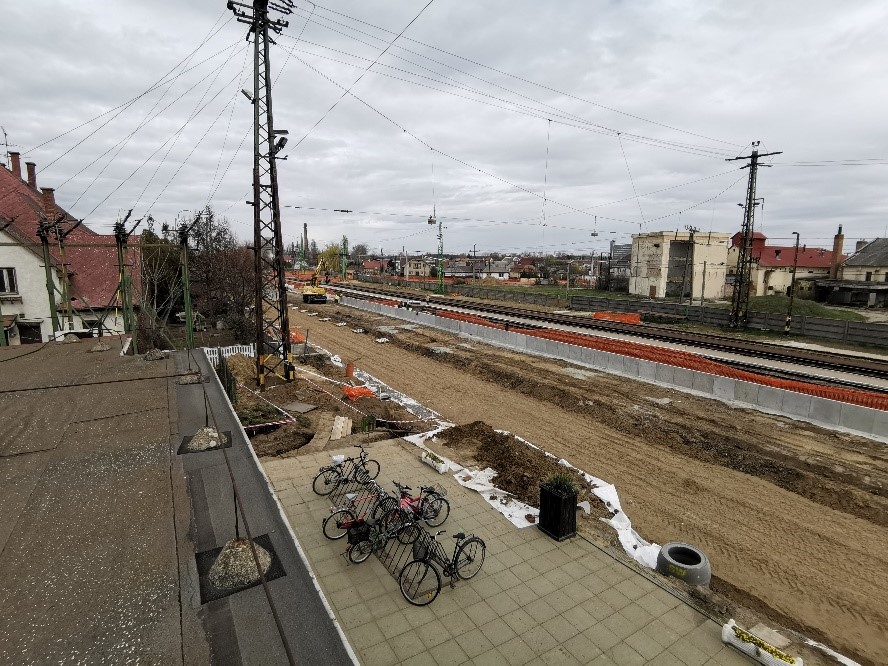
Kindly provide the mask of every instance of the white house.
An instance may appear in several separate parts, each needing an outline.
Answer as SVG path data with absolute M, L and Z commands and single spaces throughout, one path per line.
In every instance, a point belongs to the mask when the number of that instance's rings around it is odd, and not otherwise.
M 696 232 L 693 236 L 688 232 L 661 231 L 633 235 L 629 280 L 629 293 L 651 298 L 684 296 L 693 299 L 722 297 L 724 287 L 729 234 L 720 232 Z
M 55 330 L 83 330 L 101 326 L 103 333 L 123 333 L 123 323 L 117 291 L 119 273 L 115 240 L 113 236 L 98 234 L 76 220 L 56 204 L 53 188 L 37 188 L 35 163 L 26 163 L 27 180 L 22 179 L 19 153 L 10 153 L 11 166 L 0 165 L 0 312 L 3 332 L 9 344 L 44 342 L 51 338 Z M 49 271 L 45 267 L 42 242 L 37 232 L 41 221 L 55 223 L 64 240 L 64 263 L 57 235 L 49 233 Z M 138 303 L 139 267 L 138 238 L 133 238 L 125 260 L 134 282 L 133 299 Z M 55 304 L 54 310 L 50 304 L 50 290 Z

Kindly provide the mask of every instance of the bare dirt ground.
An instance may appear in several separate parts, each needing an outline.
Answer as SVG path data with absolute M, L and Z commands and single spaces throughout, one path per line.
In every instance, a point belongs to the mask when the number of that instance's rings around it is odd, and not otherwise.
M 711 587 L 735 603 L 827 644 L 869 665 L 888 661 L 888 467 L 888 447 L 872 441 L 687 395 L 679 392 L 602 373 L 579 371 L 566 363 L 517 354 L 421 327 L 387 334 L 389 344 L 375 343 L 374 327 L 401 323 L 339 306 L 308 306 L 334 318 L 329 322 L 313 321 L 292 310 L 293 325 L 311 326 L 311 339 L 458 424 L 481 421 L 525 438 L 618 487 L 626 510 L 640 534 L 659 543 L 678 540 L 698 545 L 711 557 L 715 576 Z M 367 334 L 352 333 L 356 325 L 367 329 Z M 671 399 L 666 405 L 648 399 Z M 335 327 L 340 320 L 353 325 Z

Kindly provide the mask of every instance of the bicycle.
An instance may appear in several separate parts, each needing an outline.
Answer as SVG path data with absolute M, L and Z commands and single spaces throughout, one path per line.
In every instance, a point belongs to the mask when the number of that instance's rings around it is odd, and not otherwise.
M 430 527 L 437 527 L 444 523 L 449 515 L 450 509 L 449 503 L 442 491 L 430 486 L 421 486 L 419 495 L 412 498 L 410 494 L 411 488 L 396 481 L 392 481 L 399 491 L 399 500 L 396 510 L 387 512 L 382 520 L 391 521 L 400 521 L 406 523 L 424 520 Z
M 455 587 L 455 579 L 469 580 L 477 574 L 483 565 L 486 553 L 486 546 L 483 540 L 473 535 L 467 536 L 461 532 L 453 535 L 456 544 L 452 557 L 448 557 L 437 538 L 444 530 L 438 531 L 432 536 L 423 530 L 425 536 L 414 541 L 412 553 L 414 559 L 407 563 L 402 570 L 399 577 L 399 587 L 404 598 L 412 605 L 421 606 L 431 604 L 441 591 L 441 575 L 435 565 L 441 566 L 443 575 L 449 577 L 450 588 Z
M 378 477 L 380 470 L 379 462 L 370 458 L 363 446 L 359 445 L 360 453 L 357 458 L 349 457 L 336 461 L 331 465 L 320 468 L 319 472 L 313 479 L 312 488 L 315 493 L 322 496 L 328 495 L 339 486 L 350 483 L 364 484 Z
M 391 539 L 404 533 L 402 528 L 384 529 L 380 523 L 371 525 L 360 519 L 348 530 L 349 544 L 345 553 L 352 563 L 358 564 L 368 559 L 371 554 L 381 551 Z
M 325 536 L 333 541 L 339 539 L 347 534 L 349 528 L 354 525 L 356 521 L 365 519 L 368 515 L 374 521 L 379 521 L 385 514 L 391 510 L 392 504 L 396 502 L 376 481 L 371 481 L 366 485 L 371 485 L 375 488 L 367 494 L 350 493 L 346 494 L 347 505 L 338 507 L 331 507 L 330 514 L 322 520 L 322 530 Z M 367 512 L 359 516 L 357 508 L 359 504 L 367 503 L 375 499 Z

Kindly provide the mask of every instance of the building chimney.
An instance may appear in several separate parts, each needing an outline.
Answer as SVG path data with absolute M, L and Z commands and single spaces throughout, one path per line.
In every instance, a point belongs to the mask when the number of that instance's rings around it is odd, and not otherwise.
M 21 167 L 20 152 L 10 152 L 11 166 L 11 172 L 20 179 L 21 177 Z
M 840 265 L 842 260 L 842 253 L 844 241 L 844 236 L 842 232 L 842 226 L 839 224 L 838 232 L 834 238 L 833 253 L 831 258 L 830 273 L 829 272 L 830 279 L 837 279 Z
M 870 244 L 868 240 L 863 239 L 861 240 L 857 240 L 855 247 L 855 253 L 859 252 L 862 249 L 867 245 Z
M 27 181 L 30 187 L 37 189 L 36 180 L 36 164 L 33 162 L 26 162 L 27 177 Z
M 42 188 L 42 199 L 45 217 L 53 222 L 58 213 L 55 201 L 53 188 Z

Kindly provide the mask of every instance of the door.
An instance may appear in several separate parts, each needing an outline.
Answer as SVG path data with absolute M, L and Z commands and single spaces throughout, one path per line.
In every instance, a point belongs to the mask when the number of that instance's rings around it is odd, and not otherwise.
M 653 299 L 657 297 L 656 296 L 657 289 L 656 285 L 650 285 L 649 288 L 649 298 Z

